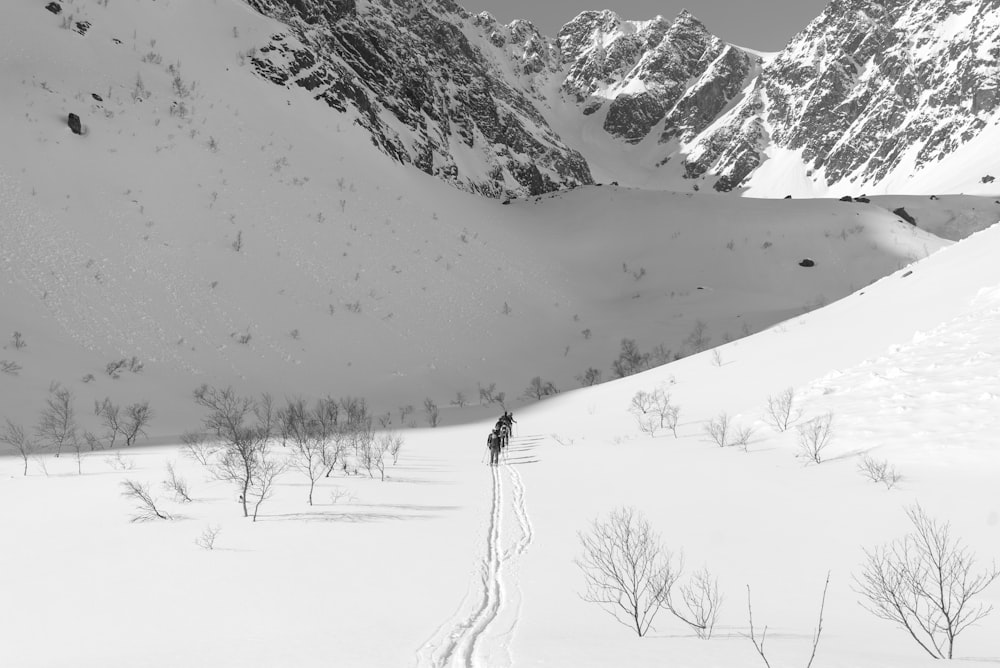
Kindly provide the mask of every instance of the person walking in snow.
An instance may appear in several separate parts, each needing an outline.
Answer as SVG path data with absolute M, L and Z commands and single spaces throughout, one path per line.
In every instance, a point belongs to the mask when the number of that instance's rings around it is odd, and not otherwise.
M 502 445 L 502 440 L 498 430 L 494 429 L 490 434 L 487 441 L 487 447 L 489 448 L 490 456 L 490 465 L 495 466 L 499 464 L 499 458 Z
M 510 436 L 513 432 L 513 424 L 516 422 L 513 418 L 512 413 L 510 413 L 505 410 L 503 415 L 500 419 L 502 423 L 506 426 L 506 430 L 507 434 L 505 441 L 505 447 L 508 441 Z

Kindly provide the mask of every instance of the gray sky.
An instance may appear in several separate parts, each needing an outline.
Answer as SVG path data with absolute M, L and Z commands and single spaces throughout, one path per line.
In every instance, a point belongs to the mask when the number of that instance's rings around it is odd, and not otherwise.
M 647 20 L 659 15 L 673 19 L 684 7 L 701 20 L 712 33 L 731 43 L 764 51 L 778 51 L 826 7 L 828 0 L 464 0 L 458 0 L 458 4 L 473 12 L 488 11 L 504 24 L 516 18 L 530 20 L 543 34 L 554 36 L 560 27 L 584 10 L 612 9 L 625 19 Z

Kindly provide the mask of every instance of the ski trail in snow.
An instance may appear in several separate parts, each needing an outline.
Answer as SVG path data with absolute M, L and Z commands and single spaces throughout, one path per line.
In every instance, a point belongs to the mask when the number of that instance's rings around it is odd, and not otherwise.
M 536 440 L 512 438 L 499 466 L 491 468 L 492 490 L 485 545 L 473 584 L 456 613 L 433 633 L 431 637 L 417 652 L 417 667 L 422 668 L 500 668 L 512 665 L 509 646 L 520 617 L 522 594 L 518 580 L 518 562 L 533 541 L 534 531 L 527 508 L 524 482 L 516 467 L 517 459 L 512 463 L 507 454 L 515 450 L 521 453 L 536 446 Z M 509 526 L 504 525 L 505 510 L 510 505 L 516 522 Z M 504 477 L 509 478 L 511 492 L 505 497 Z

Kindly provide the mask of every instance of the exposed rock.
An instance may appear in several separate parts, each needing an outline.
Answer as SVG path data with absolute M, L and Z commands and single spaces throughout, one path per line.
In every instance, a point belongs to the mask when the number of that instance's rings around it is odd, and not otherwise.
M 57 2 L 52 1 L 48 3 L 45 7 L 47 10 L 54 14 L 59 14 L 63 11 L 61 5 Z
M 815 267 L 815 263 L 812 259 L 806 258 L 799 262 L 799 266 L 808 268 L 811 267 Z
M 78 135 L 82 135 L 82 127 L 80 117 L 76 114 L 72 112 L 68 114 L 67 122 L 70 129 L 74 134 Z
M 916 226 L 917 222 L 915 218 L 906 211 L 904 207 L 900 207 L 893 210 L 893 213 L 910 224 Z

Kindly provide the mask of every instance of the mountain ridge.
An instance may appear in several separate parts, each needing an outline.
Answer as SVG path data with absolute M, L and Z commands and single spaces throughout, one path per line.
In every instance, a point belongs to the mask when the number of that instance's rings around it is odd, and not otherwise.
M 291 34 L 262 48 L 254 63 L 260 73 L 279 84 L 304 86 L 342 113 L 350 106 L 382 152 L 467 190 L 494 197 L 533 195 L 606 180 L 659 189 L 690 190 L 697 186 L 774 197 L 789 193 L 820 196 L 862 192 L 924 192 L 941 162 L 967 145 L 977 145 L 983 130 L 1000 122 L 1000 73 L 990 62 L 1000 51 L 1000 11 L 988 0 L 918 3 L 901 0 L 837 0 L 772 57 L 728 43 L 715 36 L 687 9 L 671 20 L 628 21 L 609 10 L 582 12 L 549 38 L 523 19 L 502 26 L 488 13 L 472 14 L 453 2 L 376 2 L 300 0 L 246 0 L 251 7 L 285 21 Z M 964 175 L 962 192 L 989 192 L 975 183 L 997 167 L 989 155 L 979 155 L 983 173 Z M 775 174 L 792 170 L 796 177 L 778 183 Z M 921 171 L 927 172 L 916 184 L 910 177 Z

